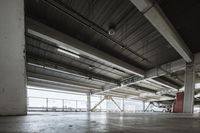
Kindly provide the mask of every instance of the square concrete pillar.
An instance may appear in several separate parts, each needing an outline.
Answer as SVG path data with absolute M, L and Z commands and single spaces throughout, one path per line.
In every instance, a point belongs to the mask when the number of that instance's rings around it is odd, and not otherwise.
M 91 94 L 89 92 L 87 95 L 87 112 L 90 112 L 91 108 Z
M 145 101 L 144 100 L 142 101 L 143 107 L 143 112 L 145 112 Z
M 0 3 L 0 115 L 24 115 L 27 113 L 26 90 L 26 83 L 25 62 L 25 37 L 24 30 L 25 32 L 24 25 L 24 0 L 1 0 Z
M 125 112 L 125 98 L 123 98 L 122 101 L 122 111 Z
M 186 64 L 185 77 L 185 87 L 184 96 L 183 111 L 185 113 L 193 113 L 194 103 L 194 98 L 195 82 L 195 70 L 194 63 L 188 63 Z

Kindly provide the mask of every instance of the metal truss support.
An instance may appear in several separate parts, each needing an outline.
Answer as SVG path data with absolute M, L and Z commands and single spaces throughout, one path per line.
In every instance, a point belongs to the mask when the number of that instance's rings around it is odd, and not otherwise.
M 123 111 L 116 102 L 111 96 L 110 98 L 116 106 L 120 111 L 120 112 L 124 112 Z
M 94 111 L 106 98 L 106 96 L 101 100 L 91 109 L 90 110 L 90 111 Z
M 143 111 L 146 112 L 149 107 L 152 103 L 150 102 L 146 109 Z

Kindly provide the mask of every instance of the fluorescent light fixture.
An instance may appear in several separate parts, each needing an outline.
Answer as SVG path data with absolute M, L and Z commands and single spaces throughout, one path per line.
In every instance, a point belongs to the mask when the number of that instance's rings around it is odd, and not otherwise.
M 44 66 L 32 63 L 28 62 L 27 64 L 33 66 L 41 68 L 45 67 Z
M 80 58 L 80 56 L 75 53 L 67 51 L 68 50 L 64 50 L 59 48 L 56 50 L 62 53 L 69 55 L 76 58 Z
M 151 82 L 145 79 L 146 80 L 144 80 L 140 82 L 144 82 L 148 84 L 153 84 Z
M 74 73 L 66 71 L 53 68 L 41 65 L 29 62 L 26 64 L 40 68 L 47 69 L 48 70 L 57 72 L 71 75 L 81 78 L 90 79 L 88 78 L 90 77 L 79 74 Z M 93 78 L 91 80 L 97 81 L 100 82 L 113 84 L 115 83 L 113 83 L 99 79 Z
M 79 77 L 83 78 L 87 78 L 87 77 L 82 75 L 69 72 L 61 70 L 48 67 L 45 67 L 46 69 L 58 72 L 67 74 Z
M 81 54 L 76 51 L 72 49 L 66 48 L 68 47 L 60 46 L 59 47 L 59 48 L 69 51 L 78 55 Z
M 67 74 L 75 76 L 82 78 L 86 78 L 88 77 L 78 74 L 74 74 L 76 73 L 69 72 L 62 70 L 57 69 L 49 67 L 36 64 L 28 62 L 27 64 L 33 66 L 46 69 L 49 70 L 58 72 Z
M 60 48 L 57 49 L 58 51 L 68 55 L 72 56 L 76 58 L 80 58 L 79 53 L 73 50 L 63 46 L 61 45 L 66 45 L 66 44 L 62 42 L 50 37 L 40 33 L 31 29 L 28 29 L 28 33 L 29 33 L 36 36 L 44 39 L 54 43 L 57 44 Z

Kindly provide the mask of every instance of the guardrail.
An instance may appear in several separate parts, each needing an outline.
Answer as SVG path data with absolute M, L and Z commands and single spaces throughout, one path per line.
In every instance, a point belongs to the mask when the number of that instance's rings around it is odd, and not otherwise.
M 70 112 L 83 112 L 87 111 L 87 102 L 82 100 L 74 100 L 66 99 L 50 98 L 34 97 L 28 97 L 28 111 L 44 111 L 55 112 L 60 111 L 65 112 L 63 111 Z
M 65 99 L 53 98 L 35 97 L 27 97 L 28 102 L 27 100 L 28 106 L 27 104 L 28 110 L 28 111 L 33 112 L 33 111 L 46 112 L 86 112 L 87 110 L 87 101 L 85 100 L 79 100 Z M 96 112 L 119 112 L 119 110 L 114 108 L 112 109 L 105 109 L 105 106 L 103 109 L 100 105 L 95 111 Z M 143 112 L 143 110 L 131 110 L 130 107 L 126 109 L 123 111 L 125 112 L 133 113 L 138 112 Z M 98 101 L 91 101 L 91 106 L 97 105 L 95 104 L 98 103 Z

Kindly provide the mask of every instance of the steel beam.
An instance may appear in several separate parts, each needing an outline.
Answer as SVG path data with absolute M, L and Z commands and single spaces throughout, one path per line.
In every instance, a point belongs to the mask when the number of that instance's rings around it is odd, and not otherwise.
M 145 72 L 145 77 L 148 78 L 153 78 L 161 76 L 166 75 L 169 73 L 172 73 L 177 71 L 184 70 L 186 65 L 185 61 L 183 59 L 179 59 L 179 60 L 174 61 L 164 64 L 160 66 L 160 68 L 159 68 L 154 68 L 149 70 Z M 161 68 L 163 69 L 166 70 L 164 71 L 160 69 Z
M 123 95 L 127 96 L 128 95 L 138 95 L 133 93 L 128 92 L 124 91 L 126 92 L 122 91 L 117 90 L 119 91 L 116 90 L 114 90 L 109 92 L 114 93 Z
M 122 94 L 111 93 L 113 92 L 104 94 L 102 95 L 107 95 L 115 97 L 126 98 L 126 96 L 121 93 Z
M 89 90 L 98 90 L 102 89 L 94 86 L 89 85 L 85 83 L 78 82 L 64 79 L 59 78 L 50 76 L 37 73 L 29 72 L 27 73 L 28 77 L 28 81 L 41 82 L 48 82 L 50 84 L 54 84 L 62 86 L 66 86 L 75 88 L 79 88 Z
M 155 78 L 157 79 L 148 79 L 148 81 L 150 81 L 163 87 L 164 88 L 173 89 L 177 90 L 180 89 L 179 86 L 172 84 L 171 83 L 159 78 Z
M 82 92 L 90 92 L 90 89 L 84 88 L 79 88 L 82 86 L 67 85 L 63 85 L 63 84 L 52 81 L 41 79 L 32 79 L 32 77 L 28 77 L 27 85 L 30 86 L 36 86 L 45 88 L 49 89 L 47 88 L 53 88 L 55 90 L 72 91 L 74 90 Z
M 112 101 L 120 111 L 121 113 L 122 111 L 122 110 L 116 102 L 111 96 L 110 98 Z
M 182 59 L 178 59 L 180 60 L 173 61 L 162 65 L 161 68 L 162 68 L 167 71 L 164 71 L 158 68 L 154 68 L 149 70 L 145 72 L 145 78 L 138 77 L 140 78 L 133 76 L 135 77 L 126 78 L 126 79 L 122 81 L 123 86 L 119 87 L 116 87 L 104 90 L 105 91 L 113 90 L 118 89 L 127 85 L 127 86 L 130 85 L 146 80 L 152 80 L 158 84 L 172 89 L 179 89 L 178 86 L 176 86 L 163 80 L 157 81 L 152 78 L 154 78 L 165 75 L 169 74 L 167 72 L 171 73 L 182 70 L 185 70 L 186 66 L 186 62 Z M 195 69 L 196 71 L 200 71 L 200 62 L 199 57 L 200 59 L 200 53 L 196 53 L 194 56 L 194 61 Z
M 145 79 L 143 79 L 133 82 L 128 83 L 124 85 L 112 87 L 107 88 L 99 91 L 100 90 L 94 91 L 92 91 L 92 94 L 101 94 L 101 93 L 115 90 L 126 87 L 131 87 L 136 85 L 133 84 L 135 84 L 144 80 Z M 160 81 L 155 80 L 150 78 L 147 79 L 152 81 L 150 82 L 153 84 L 157 84 L 163 87 L 171 89 L 176 89 L 174 90 L 179 89 L 180 89 L 179 87 L 175 85 L 160 79 Z M 156 91 L 150 90 L 152 89 L 141 87 L 137 87 L 137 89 L 144 90 L 148 92 L 151 92 L 156 93 Z
M 88 79 L 90 78 L 96 81 L 102 82 L 104 83 L 115 84 L 119 84 L 119 81 L 102 75 L 86 71 L 84 73 L 84 70 L 71 66 L 67 66 L 59 63 L 60 62 L 53 62 L 48 60 L 41 57 L 38 57 L 38 59 L 30 59 L 29 57 L 27 65 L 30 65 L 35 67 L 39 67 L 41 68 L 50 70 L 55 71 L 60 73 L 64 73 L 72 76 L 88 78 Z
M 147 111 L 151 104 L 151 101 L 144 111 L 145 113 Z
M 155 93 L 158 92 L 151 89 L 147 88 L 134 85 L 135 84 L 144 80 L 145 79 L 140 79 L 142 80 L 130 80 L 133 82 L 126 82 L 126 84 L 119 86 L 112 87 L 112 85 L 110 88 L 106 88 L 103 90 L 100 91 L 96 90 L 98 91 L 93 91 L 92 94 L 99 94 L 101 93 L 115 90 L 126 87 L 131 87 L 139 90 L 146 91 L 151 93 Z M 154 80 L 154 79 L 149 78 L 147 79 L 151 81 L 148 81 L 153 84 L 157 84 L 165 88 L 177 90 L 177 89 L 181 89 L 179 87 L 175 85 L 161 79 Z
M 104 98 L 97 103 L 90 111 L 94 111 L 106 98 L 106 96 L 104 96 Z
M 166 71 L 164 71 L 158 68 L 154 68 L 149 70 L 145 72 L 145 78 L 153 78 L 169 74 L 167 72 L 171 73 L 176 72 L 181 70 L 185 70 L 186 66 L 186 62 L 182 59 L 179 59 L 174 61 L 161 65 L 160 67 Z M 194 55 L 194 61 L 195 69 L 196 71 L 200 70 L 200 52 L 195 54 Z
M 28 81 L 27 84 L 27 86 L 28 84 L 27 89 L 40 90 L 52 92 L 55 92 L 62 91 L 62 93 L 67 92 L 73 92 L 80 93 L 84 93 L 86 94 L 90 92 L 90 90 L 80 89 L 81 88 L 77 89 L 79 88 L 67 87 L 62 86 L 47 84 L 49 83 L 43 83 Z
M 110 92 L 105 92 L 102 94 L 110 96 L 111 95 L 120 95 L 126 97 L 124 96 L 131 95 L 131 94 L 124 93 L 116 91 L 108 91 Z
M 186 66 L 186 62 L 182 59 L 179 59 L 162 65 L 161 64 L 160 68 L 153 68 L 149 70 L 148 69 L 145 73 L 145 78 L 138 78 L 138 79 L 135 77 L 131 77 L 126 79 L 122 81 L 122 83 L 127 84 L 134 84 L 141 81 L 150 79 L 155 78 L 161 76 L 168 75 L 166 74 L 172 73 L 183 70 L 185 70 Z M 200 71 L 200 59 L 199 61 L 200 56 L 200 52 L 194 55 L 194 61 L 195 69 L 197 72 Z M 159 69 L 162 68 L 163 70 Z M 164 70 L 166 71 L 163 71 Z
M 133 84 L 131 85 L 127 86 L 133 88 L 134 88 L 134 89 L 143 91 L 151 93 L 156 94 L 156 92 L 158 91 L 147 88 L 139 86 Z
M 127 96 L 129 97 L 125 97 L 129 99 L 139 100 L 143 100 L 147 101 L 149 99 L 147 98 L 146 98 L 138 96 Z
M 164 96 L 172 98 L 176 98 L 175 97 L 174 95 L 166 94 L 161 95 Z
M 136 67 L 127 63 L 112 56 L 99 50 L 88 45 L 76 39 L 71 37 L 43 24 L 29 18 L 26 19 L 27 31 L 28 33 L 36 36 L 51 42 L 56 44 L 59 46 L 66 47 L 73 50 L 77 51 L 77 52 L 86 56 L 88 56 L 94 59 L 96 59 L 105 63 L 112 66 L 129 73 L 137 75 L 143 77 L 144 75 L 144 71 L 139 68 Z
M 144 14 L 144 15 L 161 34 L 169 43 L 183 58 L 186 62 L 192 62 L 193 58 L 193 56 L 189 49 L 174 27 L 170 22 L 161 9 L 155 1 L 153 2 L 149 0 L 130 0 L 138 9 L 138 10 Z
M 114 90 L 116 90 L 124 87 L 120 86 L 108 86 L 110 87 L 103 88 L 103 89 L 99 91 L 100 90 L 90 92 L 93 94 L 100 94 L 106 92 L 108 92 Z

